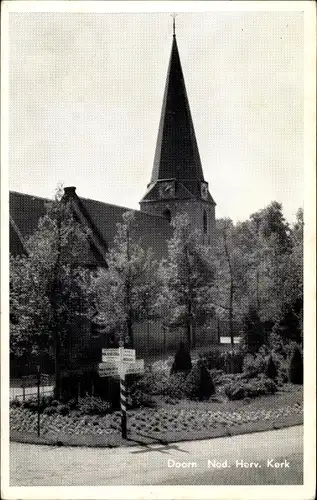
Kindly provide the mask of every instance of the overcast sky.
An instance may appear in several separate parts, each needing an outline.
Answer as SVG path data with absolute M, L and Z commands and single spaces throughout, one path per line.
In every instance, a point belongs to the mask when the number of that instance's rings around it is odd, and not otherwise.
M 172 19 L 168 13 L 140 14 L 11 13 L 9 26 L 10 54 L 10 156 L 9 167 L 10 189 L 51 198 L 58 182 L 76 186 L 78 195 L 136 209 L 150 179 L 172 38 Z M 286 217 L 291 221 L 304 198 L 303 118 L 304 93 L 303 84 L 303 18 L 300 12 L 209 12 L 205 13 L 181 13 L 176 19 L 177 40 L 205 178 L 209 183 L 210 191 L 217 204 L 216 216 L 242 220 L 274 200 L 282 202 Z

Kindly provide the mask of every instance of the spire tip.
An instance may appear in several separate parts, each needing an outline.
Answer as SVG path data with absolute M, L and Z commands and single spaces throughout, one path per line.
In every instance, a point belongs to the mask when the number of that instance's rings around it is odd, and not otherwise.
M 175 26 L 175 19 L 177 15 L 178 14 L 173 13 L 172 15 L 173 21 L 173 35 L 174 39 L 176 37 Z

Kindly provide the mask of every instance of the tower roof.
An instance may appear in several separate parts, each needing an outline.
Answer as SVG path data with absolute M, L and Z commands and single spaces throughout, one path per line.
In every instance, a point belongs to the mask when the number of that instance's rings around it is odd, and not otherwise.
M 191 181 L 204 180 L 203 174 L 194 128 L 187 95 L 184 78 L 179 55 L 175 33 L 174 30 L 171 54 L 169 64 L 160 121 L 153 168 L 152 172 L 151 183 L 152 184 L 159 180 L 172 178 L 184 181 Z

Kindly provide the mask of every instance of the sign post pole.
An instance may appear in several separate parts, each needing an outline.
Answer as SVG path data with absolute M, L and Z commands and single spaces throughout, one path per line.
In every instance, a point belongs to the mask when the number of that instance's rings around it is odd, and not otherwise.
M 126 391 L 125 374 L 125 370 L 123 362 L 124 354 L 124 346 L 123 342 L 120 342 L 119 352 L 120 362 L 120 366 L 119 370 L 120 374 L 120 394 L 121 416 L 121 422 L 122 438 L 125 439 L 127 438 L 127 430 L 126 397 Z

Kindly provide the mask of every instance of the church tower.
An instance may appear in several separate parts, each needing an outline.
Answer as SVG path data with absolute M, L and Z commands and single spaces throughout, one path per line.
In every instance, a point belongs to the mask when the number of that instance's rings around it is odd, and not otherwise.
M 151 180 L 147 187 L 146 193 L 140 202 L 141 211 L 154 215 L 160 215 L 170 220 L 179 213 L 187 213 L 194 229 L 200 229 L 203 236 L 203 242 L 208 244 L 212 242 L 215 226 L 215 203 L 209 191 L 208 184 L 204 178 L 201 162 L 192 119 L 175 34 L 175 18 L 173 24 L 173 39 L 161 114 L 155 154 Z

